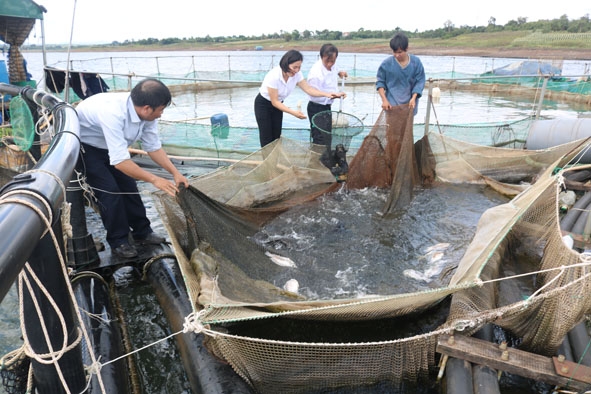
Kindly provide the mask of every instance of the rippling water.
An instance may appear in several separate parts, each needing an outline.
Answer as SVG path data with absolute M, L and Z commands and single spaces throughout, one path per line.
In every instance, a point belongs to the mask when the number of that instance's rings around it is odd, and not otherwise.
M 286 268 L 282 275 L 274 279 L 274 284 L 281 288 L 290 278 L 299 281 L 300 294 L 312 299 L 356 298 L 372 295 L 386 295 L 408 293 L 443 286 L 451 277 L 439 278 L 440 274 L 458 264 L 475 231 L 477 222 L 484 210 L 508 201 L 484 186 L 464 185 L 439 185 L 435 187 L 417 190 L 411 205 L 383 218 L 380 213 L 387 199 L 387 191 L 374 189 L 334 193 L 292 209 L 265 226 L 255 237 L 258 241 L 280 250 L 286 251 L 298 268 Z M 432 247 L 438 248 L 439 255 L 429 252 Z

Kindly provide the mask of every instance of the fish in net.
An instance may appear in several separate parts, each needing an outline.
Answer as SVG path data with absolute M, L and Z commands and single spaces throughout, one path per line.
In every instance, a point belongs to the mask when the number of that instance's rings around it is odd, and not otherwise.
M 372 295 L 360 298 L 310 299 L 283 289 L 267 278 L 274 277 L 274 272 L 301 269 L 272 263 L 266 249 L 252 239 L 255 230 L 286 210 L 343 188 L 320 160 L 321 154 L 308 144 L 281 138 L 237 164 L 191 180 L 191 188 L 181 191 L 176 199 L 157 191 L 164 224 L 169 233 L 195 309 L 204 325 L 208 323 L 215 334 L 208 336 L 208 348 L 226 361 L 260 393 L 300 392 L 304 390 L 349 387 L 385 381 L 393 382 L 416 381 L 434 366 L 437 336 L 469 321 L 475 330 L 490 322 L 519 333 L 541 332 L 526 342 L 533 350 L 547 343 L 545 335 L 551 332 L 557 339 L 590 308 L 588 298 L 582 298 L 577 308 L 568 307 L 566 323 L 558 331 L 555 321 L 539 326 L 539 316 L 560 319 L 560 314 L 544 313 L 546 304 L 558 308 L 572 295 L 588 293 L 589 281 L 582 281 L 560 297 L 544 302 L 546 294 L 528 301 L 532 308 L 525 311 L 521 303 L 495 308 L 483 294 L 482 281 L 497 276 L 496 268 L 511 247 L 514 234 L 526 233 L 522 247 L 556 251 L 539 261 L 541 265 L 566 266 L 579 260 L 577 254 L 565 253 L 558 227 L 556 196 L 559 180 L 552 170 L 566 165 L 580 148 L 575 143 L 541 151 L 515 150 L 478 146 L 453 140 L 441 134 L 430 133 L 413 147 L 408 109 L 398 108 L 384 113 L 350 164 L 349 180 L 344 186 L 366 188 L 374 187 L 389 188 L 400 177 L 414 181 L 415 177 L 402 177 L 408 168 L 419 167 L 417 161 L 429 163 L 438 182 L 488 184 L 487 178 L 497 177 L 500 166 L 512 174 L 535 175 L 537 181 L 511 202 L 487 210 L 480 220 L 473 238 L 453 271 L 453 277 L 434 288 L 410 293 Z M 410 314 L 430 310 L 453 294 L 448 321 L 438 328 L 414 331 L 402 337 L 376 337 L 374 329 L 384 320 L 405 316 L 401 321 L 412 321 Z M 359 322 L 374 322 L 365 326 L 359 337 L 342 339 L 334 331 L 347 330 Z M 288 326 L 280 340 L 269 333 L 283 322 Z M 242 330 L 253 323 L 261 323 L 261 328 L 251 332 Z M 415 147 L 428 143 L 430 148 L 415 155 Z M 307 343 L 292 333 L 310 334 Z M 401 280 L 382 271 L 380 275 L 387 280 Z M 389 137 L 394 123 L 401 132 Z M 392 254 L 392 265 L 399 265 L 399 256 Z M 399 156 L 405 156 L 408 163 L 400 164 Z M 544 330 L 530 330 L 533 323 Z M 330 327 L 325 332 L 315 326 Z M 364 171 L 373 171 L 364 179 Z M 544 240 L 541 244 L 528 239 Z
M 324 144 L 320 148 L 322 155 L 320 159 L 325 166 L 329 168 L 338 181 L 346 181 L 349 168 L 346 157 L 352 139 L 364 130 L 364 126 L 362 121 L 354 115 L 338 111 L 321 111 L 312 117 L 312 125 L 322 133 Z

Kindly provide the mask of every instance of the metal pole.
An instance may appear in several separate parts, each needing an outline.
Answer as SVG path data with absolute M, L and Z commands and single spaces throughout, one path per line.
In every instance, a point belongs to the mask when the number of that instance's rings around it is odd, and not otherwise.
M 430 116 L 432 101 L 433 80 L 430 78 L 428 81 L 428 97 L 426 113 L 425 120 L 425 126 L 424 135 L 427 135 L 429 131 Z
M 42 44 L 42 49 L 43 63 L 44 67 L 47 66 L 46 46 L 45 37 L 44 25 L 44 21 L 45 20 L 41 19 L 41 24 Z
M 536 110 L 535 119 L 538 120 L 540 115 L 543 104 L 546 89 L 548 81 L 550 77 L 549 75 L 545 75 L 544 78 L 543 84 L 540 95 L 540 98 L 538 102 L 537 108 Z

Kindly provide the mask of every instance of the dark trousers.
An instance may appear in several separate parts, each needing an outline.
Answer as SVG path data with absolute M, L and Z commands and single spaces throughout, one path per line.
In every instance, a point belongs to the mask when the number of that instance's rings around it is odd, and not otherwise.
M 258 94 L 254 102 L 254 111 L 259 130 L 260 145 L 263 147 L 281 137 L 282 128 L 283 112 L 273 106 L 271 102 L 259 94 Z
M 322 116 L 321 123 L 322 130 L 317 127 L 313 122 L 314 115 L 318 113 L 331 110 L 331 105 L 329 104 L 324 105 L 309 101 L 307 106 L 307 110 L 308 116 L 310 123 L 311 139 L 314 144 L 323 145 L 327 146 L 330 150 L 331 139 L 332 119 L 330 115 L 326 116 L 327 117 Z
M 110 164 L 107 150 L 97 148 L 86 144 L 82 144 L 83 148 L 82 158 L 87 182 L 92 188 L 97 199 L 101 218 L 107 233 L 107 242 L 114 248 L 128 242 L 130 228 L 134 238 L 144 238 L 152 232 L 146 210 L 138 190 L 136 180 L 123 173 Z

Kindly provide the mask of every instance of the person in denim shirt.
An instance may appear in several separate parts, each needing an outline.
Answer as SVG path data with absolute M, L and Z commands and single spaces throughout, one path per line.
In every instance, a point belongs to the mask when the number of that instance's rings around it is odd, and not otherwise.
M 413 114 L 416 115 L 418 110 L 418 102 L 424 89 L 425 83 L 425 73 L 421 60 L 416 56 L 408 53 L 409 40 L 403 33 L 397 33 L 390 41 L 390 46 L 393 52 L 393 56 L 386 59 L 382 62 L 377 72 L 377 80 L 376 85 L 377 91 L 382 101 L 382 109 L 389 110 L 394 106 L 406 104 L 413 110 Z

